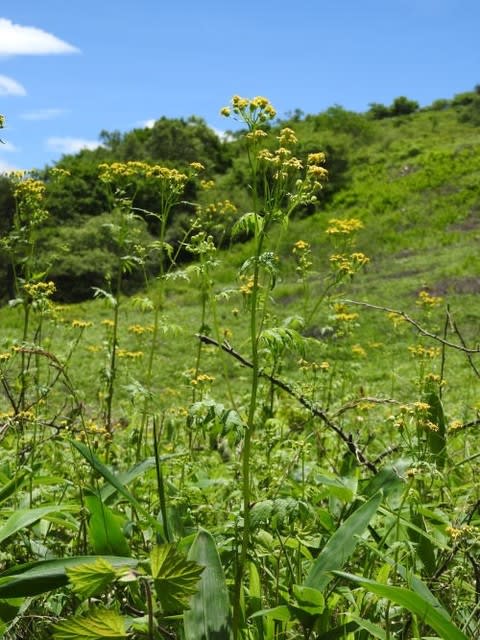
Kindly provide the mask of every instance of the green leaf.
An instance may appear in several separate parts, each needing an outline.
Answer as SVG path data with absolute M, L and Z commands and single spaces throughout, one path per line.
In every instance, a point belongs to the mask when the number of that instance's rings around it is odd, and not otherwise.
M 88 598 L 100 593 L 117 577 L 118 573 L 108 561 L 99 556 L 94 562 L 77 565 L 66 570 L 67 575 L 72 587 L 76 594 L 82 598 Z
M 127 638 L 128 635 L 125 626 L 125 619 L 114 611 L 103 609 L 99 609 L 86 616 L 79 616 L 60 622 L 54 626 L 54 632 L 53 636 L 54 640 L 114 640 L 120 638 Z
M 386 632 L 382 628 L 368 620 L 363 619 L 358 616 L 352 615 L 350 613 L 349 617 L 358 624 L 358 626 L 368 631 L 372 638 L 377 638 L 380 640 L 387 640 Z
M 124 485 L 95 455 L 86 445 L 75 440 L 70 440 L 70 442 L 81 454 L 94 469 L 125 498 L 131 503 L 134 508 L 146 518 L 149 523 L 155 530 L 160 531 L 161 526 L 136 499 L 128 490 Z
M 295 607 L 311 616 L 319 615 L 324 612 L 325 604 L 325 600 L 323 595 L 319 590 L 300 585 L 293 585 L 293 594 L 296 599 Z
M 398 605 L 407 609 L 412 613 L 419 617 L 421 621 L 430 627 L 445 640 L 468 640 L 467 636 L 446 617 L 443 611 L 439 611 L 426 599 L 417 593 L 411 591 L 402 587 L 385 585 L 372 580 L 346 573 L 336 571 L 335 574 L 358 584 L 368 591 L 377 595 L 388 599 Z
M 0 574 L 0 598 L 6 599 L 38 595 L 66 585 L 68 583 L 67 570 L 79 565 L 97 561 L 98 556 L 80 556 L 68 558 L 42 561 L 15 566 Z M 103 558 L 115 568 L 135 568 L 139 561 L 131 558 L 105 556 L 107 557 Z
M 0 529 L 0 543 L 4 542 L 8 538 L 19 531 L 31 525 L 50 514 L 67 510 L 70 511 L 71 507 L 55 505 L 48 506 L 31 509 L 21 509 L 12 514 Z
M 273 608 L 260 610 L 251 615 L 249 619 L 252 619 L 265 616 L 274 620 L 285 622 L 292 620 L 292 614 L 289 607 L 286 605 L 280 605 Z
M 210 533 L 204 530 L 200 530 L 195 539 L 189 552 L 188 559 L 197 563 L 205 568 L 201 576 L 197 591 L 189 600 L 190 610 L 185 612 L 184 617 L 185 640 L 228 640 L 232 637 L 229 600 L 227 587 L 223 570 L 214 540 Z
M 95 553 L 100 554 L 109 554 L 123 556 L 127 556 L 131 555 L 127 541 L 123 533 L 121 525 L 121 518 L 117 516 L 106 506 L 102 502 L 96 495 L 88 495 L 85 500 L 87 507 L 90 512 L 90 517 L 88 529 L 89 536 Z
M 22 471 L 17 473 L 14 478 L 7 482 L 1 487 L 0 492 L 0 503 L 10 497 L 19 487 L 23 485 L 28 475 L 27 471 Z
M 204 568 L 195 562 L 187 559 L 179 553 L 173 544 L 165 544 L 154 547 L 150 555 L 151 571 L 158 599 L 165 613 L 177 613 L 187 608 L 188 598 L 197 591 L 199 578 Z
M 331 571 L 340 569 L 353 553 L 359 538 L 364 532 L 377 510 L 382 500 L 382 493 L 379 492 L 357 509 L 346 519 L 328 541 L 313 564 L 303 585 L 320 590 L 323 590 L 332 578 Z

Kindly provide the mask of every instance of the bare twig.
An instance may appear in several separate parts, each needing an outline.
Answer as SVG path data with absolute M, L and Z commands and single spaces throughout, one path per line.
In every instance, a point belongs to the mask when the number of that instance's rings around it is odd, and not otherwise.
M 424 328 L 414 319 L 402 311 L 361 301 L 357 301 L 346 299 L 341 301 L 346 304 L 361 306 L 397 315 L 402 318 L 416 328 L 419 333 L 449 347 L 463 352 L 467 354 L 476 354 L 480 353 L 480 347 L 474 348 L 469 348 L 462 344 L 453 343 L 435 334 L 428 331 Z
M 263 371 L 258 374 L 263 378 L 269 380 L 272 384 L 281 389 L 295 399 L 315 416 L 321 419 L 328 428 L 335 432 L 340 439 L 345 443 L 348 449 L 355 457 L 359 463 L 367 468 L 374 473 L 378 472 L 376 465 L 366 458 L 362 451 L 354 441 L 352 434 L 347 434 L 336 424 L 332 420 L 323 409 L 295 390 L 286 382 Z M 197 334 L 198 339 L 206 344 L 215 346 L 221 349 L 233 357 L 245 367 L 252 368 L 253 364 L 238 352 L 226 341 L 220 343 L 208 336 L 201 334 Z
M 350 409 L 354 409 L 358 406 L 362 404 L 388 404 L 401 405 L 400 401 L 394 399 L 386 398 L 366 397 L 362 397 L 353 400 L 347 403 L 338 409 L 331 417 L 333 418 L 337 417 L 350 410 Z

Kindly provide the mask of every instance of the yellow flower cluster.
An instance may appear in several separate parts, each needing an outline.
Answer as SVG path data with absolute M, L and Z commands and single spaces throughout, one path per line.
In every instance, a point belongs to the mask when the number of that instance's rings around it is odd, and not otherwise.
M 54 167 L 49 170 L 49 176 L 59 179 L 61 179 L 66 178 L 71 176 L 71 172 L 62 168 L 56 167 Z
M 142 179 L 158 181 L 162 187 L 168 187 L 175 190 L 183 188 L 189 178 L 186 174 L 174 169 L 158 165 L 150 165 L 147 163 L 139 161 L 129 161 L 124 163 L 119 162 L 109 163 L 103 163 L 99 165 L 99 179 L 106 183 L 129 182 Z M 192 163 L 192 169 L 196 171 L 205 168 L 199 163 Z
M 200 187 L 204 190 L 210 190 L 214 188 L 215 186 L 215 181 L 213 180 L 201 180 L 200 183 Z
M 201 373 L 196 376 L 196 378 L 191 379 L 190 383 L 194 386 L 201 385 L 209 384 L 215 380 L 215 377 L 207 374 Z
M 462 428 L 463 427 L 463 423 L 462 421 L 457 419 L 458 420 L 453 420 L 449 425 L 448 430 L 451 431 L 456 431 Z
M 305 372 L 311 370 L 315 372 L 319 370 L 326 371 L 330 368 L 330 364 L 326 361 L 322 361 L 321 363 L 314 362 L 310 362 L 302 358 L 297 362 L 300 369 Z
M 113 320 L 109 319 L 105 319 L 101 321 L 101 324 L 109 328 L 113 328 L 114 324 Z
M 210 216 L 216 214 L 224 215 L 238 212 L 237 211 L 237 208 L 228 198 L 223 201 L 219 201 L 215 203 L 210 204 L 205 207 L 197 207 L 197 213 L 200 214 L 204 213 Z
M 29 283 L 25 283 L 23 286 L 24 291 L 30 298 L 34 299 L 47 298 L 53 295 L 56 289 L 55 282 L 49 281 L 47 282 Z
M 355 344 L 356 345 L 352 345 L 351 350 L 354 355 L 361 357 L 366 357 L 367 354 L 366 351 L 361 345 Z
M 9 360 L 11 357 L 11 353 L 7 352 L 2 352 L 4 353 L 0 353 L 0 362 L 4 362 Z
M 14 188 L 14 194 L 17 199 L 22 200 L 35 200 L 39 202 L 42 202 L 45 196 L 46 188 L 43 182 L 30 178 L 22 180 L 17 183 Z
M 307 242 L 302 240 L 298 240 L 298 241 L 294 243 L 292 251 L 292 253 L 296 253 L 298 251 L 302 251 L 309 250 L 311 245 Z
M 153 332 L 153 326 L 145 326 L 138 324 L 133 324 L 135 325 L 130 325 L 128 328 L 128 332 L 132 333 L 136 335 L 142 335 L 145 333 L 149 332 Z
M 119 358 L 123 358 L 135 360 L 136 359 L 142 358 L 144 354 L 142 351 L 131 351 L 123 349 L 117 349 L 117 354 Z
M 93 322 L 75 319 L 71 321 L 71 326 L 74 328 L 84 329 L 93 326 Z
M 414 346 L 409 346 L 408 349 L 412 355 L 412 356 L 417 357 L 421 359 L 425 358 L 430 358 L 432 359 L 438 357 L 440 353 L 440 348 L 436 347 L 425 347 L 422 345 L 418 345 Z
M 355 218 L 351 218 L 349 219 L 330 219 L 329 224 L 330 226 L 326 229 L 326 233 L 330 235 L 336 235 L 340 234 L 347 235 L 364 227 L 361 221 Z
M 286 127 L 281 130 L 280 134 L 277 138 L 281 146 L 292 145 L 296 144 L 298 141 L 294 131 L 290 128 Z
M 231 107 L 223 107 L 220 112 L 224 117 L 229 117 L 233 113 L 238 116 L 247 124 L 253 126 L 259 123 L 263 123 L 276 117 L 276 111 L 267 98 L 261 96 L 257 96 L 251 99 L 241 97 L 235 94 L 231 100 Z
M 353 275 L 363 266 L 369 262 L 369 258 L 359 251 L 351 254 L 335 254 L 330 257 L 330 261 L 335 269 L 343 275 Z
M 240 287 L 240 292 L 244 295 L 250 295 L 252 292 L 254 285 L 254 280 L 253 276 L 247 276 L 244 275 L 240 276 L 241 280 L 242 280 L 242 284 Z
M 468 536 L 475 532 L 475 528 L 470 525 L 464 525 L 459 528 L 458 527 L 448 526 L 446 529 L 446 533 L 451 537 L 454 542 L 456 542 Z
M 419 291 L 418 298 L 416 304 L 425 308 L 431 308 L 440 305 L 443 301 L 443 297 L 433 296 L 425 290 Z

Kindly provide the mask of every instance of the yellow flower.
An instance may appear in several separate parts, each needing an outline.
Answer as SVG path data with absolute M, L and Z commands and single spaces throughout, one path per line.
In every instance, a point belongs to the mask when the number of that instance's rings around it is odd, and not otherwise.
M 330 226 L 326 229 L 326 233 L 330 235 L 349 234 L 364 227 L 360 220 L 353 218 L 349 219 L 332 219 L 328 221 Z
M 307 241 L 299 240 L 294 243 L 293 248 L 293 253 L 296 253 L 296 251 L 304 251 L 310 249 L 310 245 Z
M 416 302 L 417 305 L 422 306 L 426 308 L 430 308 L 438 305 L 442 303 L 443 298 L 435 296 L 433 296 L 426 291 L 423 290 L 419 292 L 417 301 Z
M 71 323 L 72 328 L 77 328 L 84 329 L 90 327 L 94 324 L 93 323 L 88 321 L 74 319 Z

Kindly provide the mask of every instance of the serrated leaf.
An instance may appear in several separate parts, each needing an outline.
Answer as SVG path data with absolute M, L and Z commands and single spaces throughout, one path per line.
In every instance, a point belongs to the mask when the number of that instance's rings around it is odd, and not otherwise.
M 92 563 L 81 564 L 66 570 L 66 572 L 73 589 L 77 595 L 83 598 L 87 598 L 99 594 L 116 578 L 118 573 L 110 563 L 103 558 L 99 557 Z
M 54 627 L 54 632 L 53 636 L 54 640 L 115 640 L 121 638 L 127 638 L 128 636 L 125 626 L 125 621 L 123 617 L 113 611 L 105 609 L 99 609 L 94 611 L 87 616 L 81 616 L 69 619 L 56 624 Z
M 199 578 L 204 568 L 195 562 L 187 559 L 179 552 L 173 544 L 165 544 L 154 547 L 150 555 L 151 571 L 158 599 L 165 613 L 177 613 L 187 608 L 187 601 L 198 589 Z
M 67 570 L 78 565 L 96 561 L 99 556 L 80 556 L 60 559 L 47 560 L 15 566 L 0 574 L 0 598 L 12 599 L 12 598 L 38 595 L 68 584 Z M 133 568 L 138 565 L 138 561 L 131 558 L 113 557 L 107 556 L 105 559 L 116 568 Z

